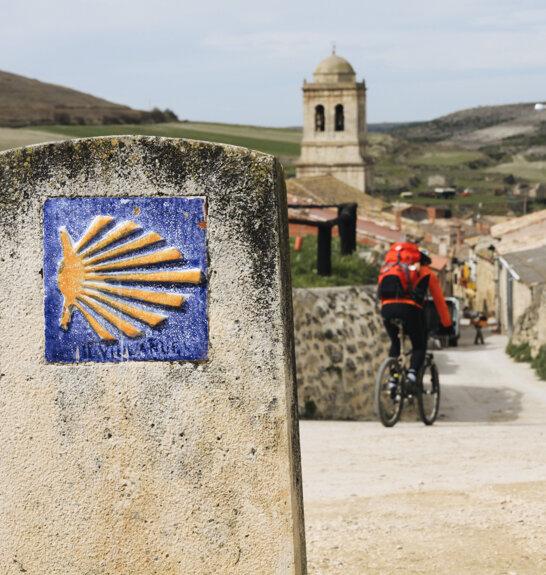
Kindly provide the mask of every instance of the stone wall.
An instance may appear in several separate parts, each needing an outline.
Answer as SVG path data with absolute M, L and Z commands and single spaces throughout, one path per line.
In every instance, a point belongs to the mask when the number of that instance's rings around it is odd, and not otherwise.
M 476 273 L 477 278 L 476 283 L 476 288 L 475 309 L 481 311 L 485 312 L 487 307 L 488 312 L 496 312 L 496 295 L 495 291 L 496 279 L 496 267 L 494 262 L 478 254 L 477 260 Z
M 358 420 L 373 419 L 373 389 L 375 374 L 381 362 L 388 353 L 388 340 L 375 304 L 374 286 L 354 287 L 295 289 L 293 293 L 299 409 L 301 417 L 321 419 L 345 419 Z
M 536 286 L 534 292 L 533 302 L 519 318 L 514 327 L 514 331 L 512 335 L 511 342 L 516 345 L 528 343 L 530 347 L 532 356 L 536 357 L 540 349 L 540 347 L 546 345 L 546 290 L 544 286 Z

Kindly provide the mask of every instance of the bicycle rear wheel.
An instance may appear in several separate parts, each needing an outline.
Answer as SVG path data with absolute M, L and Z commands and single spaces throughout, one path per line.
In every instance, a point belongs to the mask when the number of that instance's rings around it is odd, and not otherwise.
M 394 358 L 386 358 L 383 362 L 378 371 L 375 384 L 374 397 L 374 404 L 375 410 L 382 424 L 386 427 L 391 427 L 395 425 L 400 418 L 403 407 L 403 402 L 402 383 L 403 375 L 398 360 Z M 394 393 L 390 391 L 388 384 L 393 374 L 397 375 L 398 386 Z
M 427 360 L 422 370 L 417 392 L 417 399 L 419 414 L 422 421 L 425 425 L 432 425 L 438 416 L 440 403 L 440 387 L 439 376 L 437 368 L 433 361 Z

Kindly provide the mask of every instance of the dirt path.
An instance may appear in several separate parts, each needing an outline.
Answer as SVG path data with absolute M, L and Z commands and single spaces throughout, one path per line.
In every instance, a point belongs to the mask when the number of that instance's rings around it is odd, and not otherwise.
M 389 430 L 377 423 L 359 422 L 301 422 L 301 428 L 309 573 L 322 575 L 427 574 L 436 575 L 545 574 L 546 568 L 546 383 L 538 381 L 528 366 L 514 363 L 504 354 L 505 338 L 492 335 L 482 348 L 465 345 L 435 354 L 440 369 L 443 395 L 441 419 L 432 429 L 416 423 L 402 423 Z

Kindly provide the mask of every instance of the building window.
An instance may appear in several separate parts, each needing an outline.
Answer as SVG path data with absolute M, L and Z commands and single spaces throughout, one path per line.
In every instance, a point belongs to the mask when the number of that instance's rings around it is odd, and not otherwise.
M 325 120 L 324 105 L 317 105 L 315 108 L 315 131 L 322 132 L 325 130 Z
M 344 131 L 344 110 L 343 105 L 339 104 L 335 106 L 335 131 Z

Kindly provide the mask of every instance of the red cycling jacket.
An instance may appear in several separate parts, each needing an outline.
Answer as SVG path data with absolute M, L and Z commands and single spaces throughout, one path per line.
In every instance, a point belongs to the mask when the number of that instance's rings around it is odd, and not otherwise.
M 381 301 L 382 305 L 397 303 L 402 303 L 412 305 L 421 308 L 423 307 L 423 303 L 428 291 L 429 291 L 433 299 L 435 307 L 439 315 L 441 323 L 446 328 L 452 325 L 451 315 L 448 308 L 438 279 L 435 273 L 427 266 L 421 266 L 418 275 L 417 281 L 414 290 L 415 298 L 406 298 L 386 299 Z

